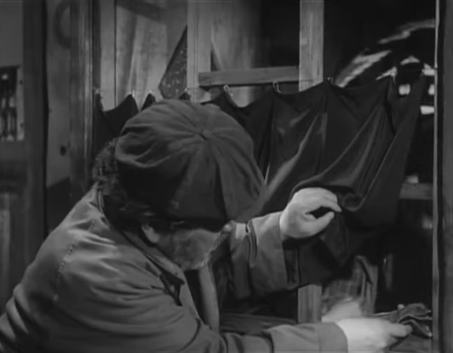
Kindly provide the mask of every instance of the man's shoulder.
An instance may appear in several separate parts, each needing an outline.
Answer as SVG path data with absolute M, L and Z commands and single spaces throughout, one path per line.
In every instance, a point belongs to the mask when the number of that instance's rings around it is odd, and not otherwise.
M 158 278 L 159 271 L 140 249 L 129 243 L 123 235 L 109 228 L 104 224 L 95 219 L 82 226 L 74 226 L 62 227 L 49 236 L 52 250 L 58 252 L 59 267 L 59 275 L 67 284 L 83 286 L 98 286 L 107 285 L 114 282 L 134 286 L 136 281 L 142 283 L 146 280 L 148 282 Z
M 42 273 L 51 282 L 56 293 L 71 297 L 71 291 L 80 292 L 87 291 L 92 294 L 91 289 L 102 289 L 108 291 L 111 286 L 120 287 L 125 291 L 140 286 L 150 285 L 159 287 L 161 283 L 159 277 L 160 272 L 150 259 L 139 249 L 132 244 L 120 233 L 110 227 L 100 212 L 94 208 L 76 206 L 68 216 L 47 238 L 41 247 L 33 264 L 34 272 Z

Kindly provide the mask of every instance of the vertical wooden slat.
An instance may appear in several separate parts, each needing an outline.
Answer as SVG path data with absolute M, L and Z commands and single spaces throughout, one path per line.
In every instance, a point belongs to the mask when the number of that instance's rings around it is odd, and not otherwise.
M 299 90 L 303 90 L 322 81 L 323 79 L 323 63 L 324 41 L 324 0 L 300 0 L 300 5 L 299 58 Z
M 71 49 L 71 70 L 70 74 L 71 86 L 70 143 L 70 164 L 71 198 L 74 203 L 78 201 L 84 194 L 87 190 L 88 182 L 92 132 L 93 92 L 93 20 L 92 16 L 93 4 L 93 0 L 71 0 L 71 36 L 72 40 Z
M 212 4 L 209 2 L 202 2 L 195 0 L 189 0 L 188 5 L 188 22 L 187 33 L 188 37 L 187 60 L 187 84 L 188 92 L 191 97 L 191 101 L 198 102 L 209 98 L 209 93 L 199 88 L 199 81 L 198 77 L 200 72 L 206 72 L 211 70 L 211 17 L 210 13 Z M 207 266 L 198 270 L 198 277 L 200 285 L 201 305 L 201 314 L 203 321 L 215 331 L 219 331 L 219 311 L 215 286 L 211 268 Z
M 212 21 L 211 10 L 213 4 L 208 1 L 189 0 L 188 5 L 188 27 L 187 69 L 187 87 L 193 101 L 201 101 L 209 98 L 209 94 L 204 90 L 199 88 L 199 81 L 198 76 L 200 72 L 207 72 L 211 70 L 211 32 Z
M 443 352 L 453 352 L 453 220 L 453 99 L 453 49 L 453 0 L 437 0 L 436 58 L 437 71 L 436 80 L 436 111 L 435 130 L 434 211 L 435 229 L 434 236 L 435 240 L 434 253 L 434 269 L 433 276 L 434 281 L 433 296 L 435 337 L 433 350 Z
M 0 282 L 2 285 L 0 288 L 0 312 L 4 312 L 4 307 L 11 294 L 10 283 L 10 273 L 11 269 L 10 264 L 10 260 L 11 246 L 10 246 L 12 230 L 11 223 L 11 193 L 2 193 L 0 190 Z
M 300 14 L 299 53 L 299 90 L 303 90 L 322 81 L 323 79 L 323 62 L 324 40 L 324 0 L 300 0 Z M 297 318 L 298 322 L 317 322 L 321 320 L 321 310 L 322 288 L 321 284 L 311 284 L 302 288 L 298 289 L 298 309 Z
M 99 3 L 99 11 L 100 47 L 100 87 L 100 91 L 104 108 L 111 109 L 116 106 L 116 0 L 97 0 Z
M 46 163 L 45 142 L 47 123 L 45 75 L 45 0 L 40 0 L 23 2 L 24 50 L 23 64 L 24 70 L 24 120 L 26 167 L 26 184 L 23 196 L 24 204 L 24 232 L 22 242 L 14 241 L 19 247 L 15 247 L 16 251 L 23 252 L 23 267 L 15 270 L 23 274 L 25 267 L 32 262 L 45 236 L 45 169 Z

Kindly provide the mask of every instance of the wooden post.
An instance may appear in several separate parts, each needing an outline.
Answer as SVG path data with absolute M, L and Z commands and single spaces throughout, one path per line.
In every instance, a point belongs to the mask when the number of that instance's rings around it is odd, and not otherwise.
M 98 0 L 99 16 L 99 26 L 97 27 L 99 30 L 99 48 L 100 52 L 99 57 L 100 61 L 99 66 L 99 87 L 103 105 L 105 109 L 111 109 L 116 107 L 116 0 Z
M 45 79 L 46 56 L 45 47 L 45 0 L 23 2 L 24 50 L 23 62 L 24 72 L 24 116 L 26 171 L 26 184 L 24 194 L 24 229 L 23 241 L 14 240 L 16 249 L 23 253 L 23 269 L 14 269 L 22 274 L 25 269 L 33 260 L 39 248 L 45 237 L 45 172 L 46 164 L 45 141 L 47 122 Z
M 436 81 L 436 108 L 435 131 L 434 208 L 434 220 L 435 226 L 434 233 L 433 260 L 434 264 L 433 283 L 434 336 L 434 351 L 445 352 L 453 352 L 453 219 L 453 99 L 453 52 L 452 48 L 453 38 L 453 0 L 437 0 L 436 61 L 437 70 Z
M 324 41 L 324 0 L 300 0 L 300 13 L 299 52 L 299 90 L 303 90 L 320 82 L 323 80 L 323 63 Z
M 70 164 L 71 198 L 74 204 L 87 192 L 88 185 L 92 132 L 93 96 L 93 0 L 71 0 L 71 35 L 72 39 L 71 50 L 71 70 L 70 68 L 71 96 L 70 135 Z
M 211 18 L 210 14 L 212 5 L 209 1 L 203 2 L 195 0 L 189 0 L 188 5 L 188 25 L 187 29 L 188 37 L 187 66 L 187 87 L 192 101 L 199 102 L 209 98 L 209 94 L 199 87 L 199 72 L 209 72 L 211 68 Z M 201 302 L 201 314 L 203 321 L 215 331 L 219 331 L 219 311 L 216 290 L 210 266 L 206 266 L 198 271 L 198 277 L 200 286 Z
M 323 62 L 324 40 L 324 0 L 300 0 L 300 33 L 299 42 L 299 90 L 304 90 L 322 81 L 323 79 Z M 297 318 L 298 322 L 317 322 L 321 321 L 321 312 L 322 286 L 319 284 L 311 284 L 299 289 L 298 290 L 298 309 Z

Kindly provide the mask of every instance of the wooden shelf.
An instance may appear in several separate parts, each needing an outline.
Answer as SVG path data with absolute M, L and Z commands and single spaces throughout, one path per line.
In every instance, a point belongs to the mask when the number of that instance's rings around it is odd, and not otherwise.
M 410 336 L 399 344 L 390 349 L 389 353 L 427 353 L 432 352 L 432 340 L 419 338 L 415 336 Z
M 200 87 L 208 87 L 228 85 L 231 86 L 246 86 L 262 84 L 268 84 L 276 82 L 280 83 L 287 82 L 299 82 L 299 68 L 296 66 L 289 66 L 287 67 L 277 67 L 257 68 L 241 70 L 216 71 L 210 72 L 200 72 L 198 78 Z
M 433 188 L 431 184 L 414 184 L 404 183 L 402 187 L 400 195 L 400 199 L 411 200 L 432 200 L 433 196 Z

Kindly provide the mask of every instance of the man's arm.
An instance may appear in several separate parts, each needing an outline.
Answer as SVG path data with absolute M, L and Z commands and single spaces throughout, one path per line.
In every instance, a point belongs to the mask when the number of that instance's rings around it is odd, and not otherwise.
M 236 298 L 244 298 L 250 296 L 252 293 L 260 295 L 294 288 L 296 283 L 292 282 L 288 276 L 285 263 L 285 257 L 279 225 L 280 213 L 275 213 L 262 217 L 256 218 L 245 224 L 237 224 L 234 232 L 230 240 L 230 246 L 233 282 L 235 294 Z
M 163 352 L 226 353 L 321 352 L 347 353 L 346 337 L 341 328 L 333 323 L 291 326 L 279 326 L 251 335 L 242 335 L 231 333 L 219 334 L 208 327 L 186 307 L 178 304 L 173 297 L 167 294 L 163 285 L 156 276 L 146 268 L 129 262 L 115 269 L 115 273 L 122 273 L 128 270 L 128 276 L 109 277 L 109 279 L 96 280 L 95 285 L 91 284 L 93 279 L 101 278 L 95 270 L 93 274 L 78 264 L 78 269 L 63 277 L 58 299 L 54 304 L 52 319 L 54 322 L 49 351 L 80 352 Z
M 291 257 L 292 253 L 283 249 L 283 242 L 292 239 L 298 240 L 314 236 L 327 227 L 334 218 L 334 212 L 341 212 L 335 194 L 320 188 L 308 188 L 296 192 L 284 210 L 280 212 L 253 219 L 247 224 L 238 224 L 230 242 L 230 249 L 232 260 L 232 267 L 235 295 L 239 298 L 247 297 L 253 293 L 259 295 L 296 288 L 301 283 L 297 256 Z M 317 218 L 311 213 L 320 208 L 326 208 L 332 210 L 321 217 Z M 287 269 L 292 268 L 291 274 Z M 307 256 L 309 262 L 311 257 Z

